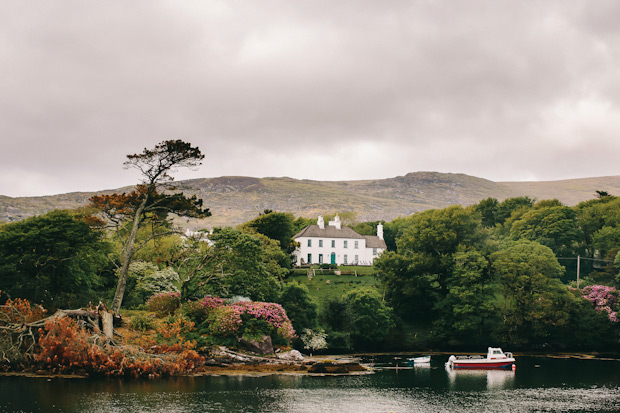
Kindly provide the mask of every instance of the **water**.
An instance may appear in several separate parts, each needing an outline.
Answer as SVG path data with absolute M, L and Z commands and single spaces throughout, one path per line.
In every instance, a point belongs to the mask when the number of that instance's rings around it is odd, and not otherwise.
M 465 411 L 514 412 L 542 411 L 549 412 L 604 411 L 620 411 L 620 360 L 585 360 L 536 357 L 517 357 L 517 368 L 516 372 L 499 370 L 447 371 L 442 364 L 447 360 L 447 356 L 433 356 L 432 364 L 403 370 L 403 361 L 390 356 L 374 358 L 376 367 L 387 367 L 371 375 L 355 376 L 306 376 L 300 375 L 183 377 L 179 378 L 145 381 L 94 379 L 57 379 L 14 377 L 0 377 L 0 412 L 20 411 L 113 412 L 326 412 L 461 412 Z M 399 370 L 394 369 L 398 362 Z

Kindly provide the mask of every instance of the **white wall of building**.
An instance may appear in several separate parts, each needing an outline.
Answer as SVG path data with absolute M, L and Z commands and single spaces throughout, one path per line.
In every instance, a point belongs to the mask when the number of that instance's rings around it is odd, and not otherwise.
M 297 265 L 301 265 L 301 258 L 304 263 L 308 263 L 308 254 L 311 254 L 312 260 L 311 264 L 319 264 L 320 257 L 322 254 L 322 263 L 332 264 L 332 254 L 335 254 L 335 263 L 338 265 L 371 265 L 374 259 L 373 248 L 366 248 L 366 239 L 360 239 L 324 238 L 315 238 L 301 237 L 294 240 L 300 244 L 300 245 L 295 255 L 297 256 Z M 308 240 L 311 240 L 311 246 L 308 246 Z

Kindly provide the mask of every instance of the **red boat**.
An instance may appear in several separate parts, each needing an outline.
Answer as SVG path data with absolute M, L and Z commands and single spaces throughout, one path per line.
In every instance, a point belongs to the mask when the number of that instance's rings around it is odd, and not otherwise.
M 446 365 L 447 367 L 456 369 L 458 368 L 481 369 L 511 368 L 515 362 L 513 355 L 509 352 L 504 353 L 501 348 L 495 348 L 489 347 L 486 358 L 480 355 L 464 356 L 450 356 Z

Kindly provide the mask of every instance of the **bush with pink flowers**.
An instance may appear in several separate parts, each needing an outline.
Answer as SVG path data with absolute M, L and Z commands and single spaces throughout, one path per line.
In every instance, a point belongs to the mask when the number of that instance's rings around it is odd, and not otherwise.
M 205 305 L 211 309 L 208 319 L 209 331 L 212 335 L 228 338 L 238 338 L 244 336 L 270 335 L 273 341 L 288 345 L 295 336 L 295 332 L 289 319 L 281 305 L 275 303 L 259 302 L 240 302 L 224 305 L 215 297 L 210 297 Z
M 590 285 L 582 289 L 582 296 L 586 299 L 594 304 L 597 311 L 603 311 L 607 313 L 609 320 L 616 323 L 619 321 L 618 314 L 620 307 L 619 292 L 613 287 L 601 285 Z

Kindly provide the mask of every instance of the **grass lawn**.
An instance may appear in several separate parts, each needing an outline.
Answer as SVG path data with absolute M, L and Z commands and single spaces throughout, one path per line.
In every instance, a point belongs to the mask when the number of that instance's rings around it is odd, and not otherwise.
M 295 281 L 307 286 L 312 297 L 320 304 L 328 300 L 340 298 L 344 294 L 354 289 L 365 287 L 376 289 L 382 293 L 382 285 L 379 279 L 373 275 L 360 275 L 358 270 L 358 276 L 345 274 L 341 275 L 320 275 L 317 270 L 317 275 L 310 280 L 306 275 L 292 275 L 287 278 L 285 282 L 291 282 Z M 372 267 L 355 267 L 356 269 L 361 268 L 366 268 L 372 271 Z M 340 267 L 340 271 L 345 271 L 345 267 Z

